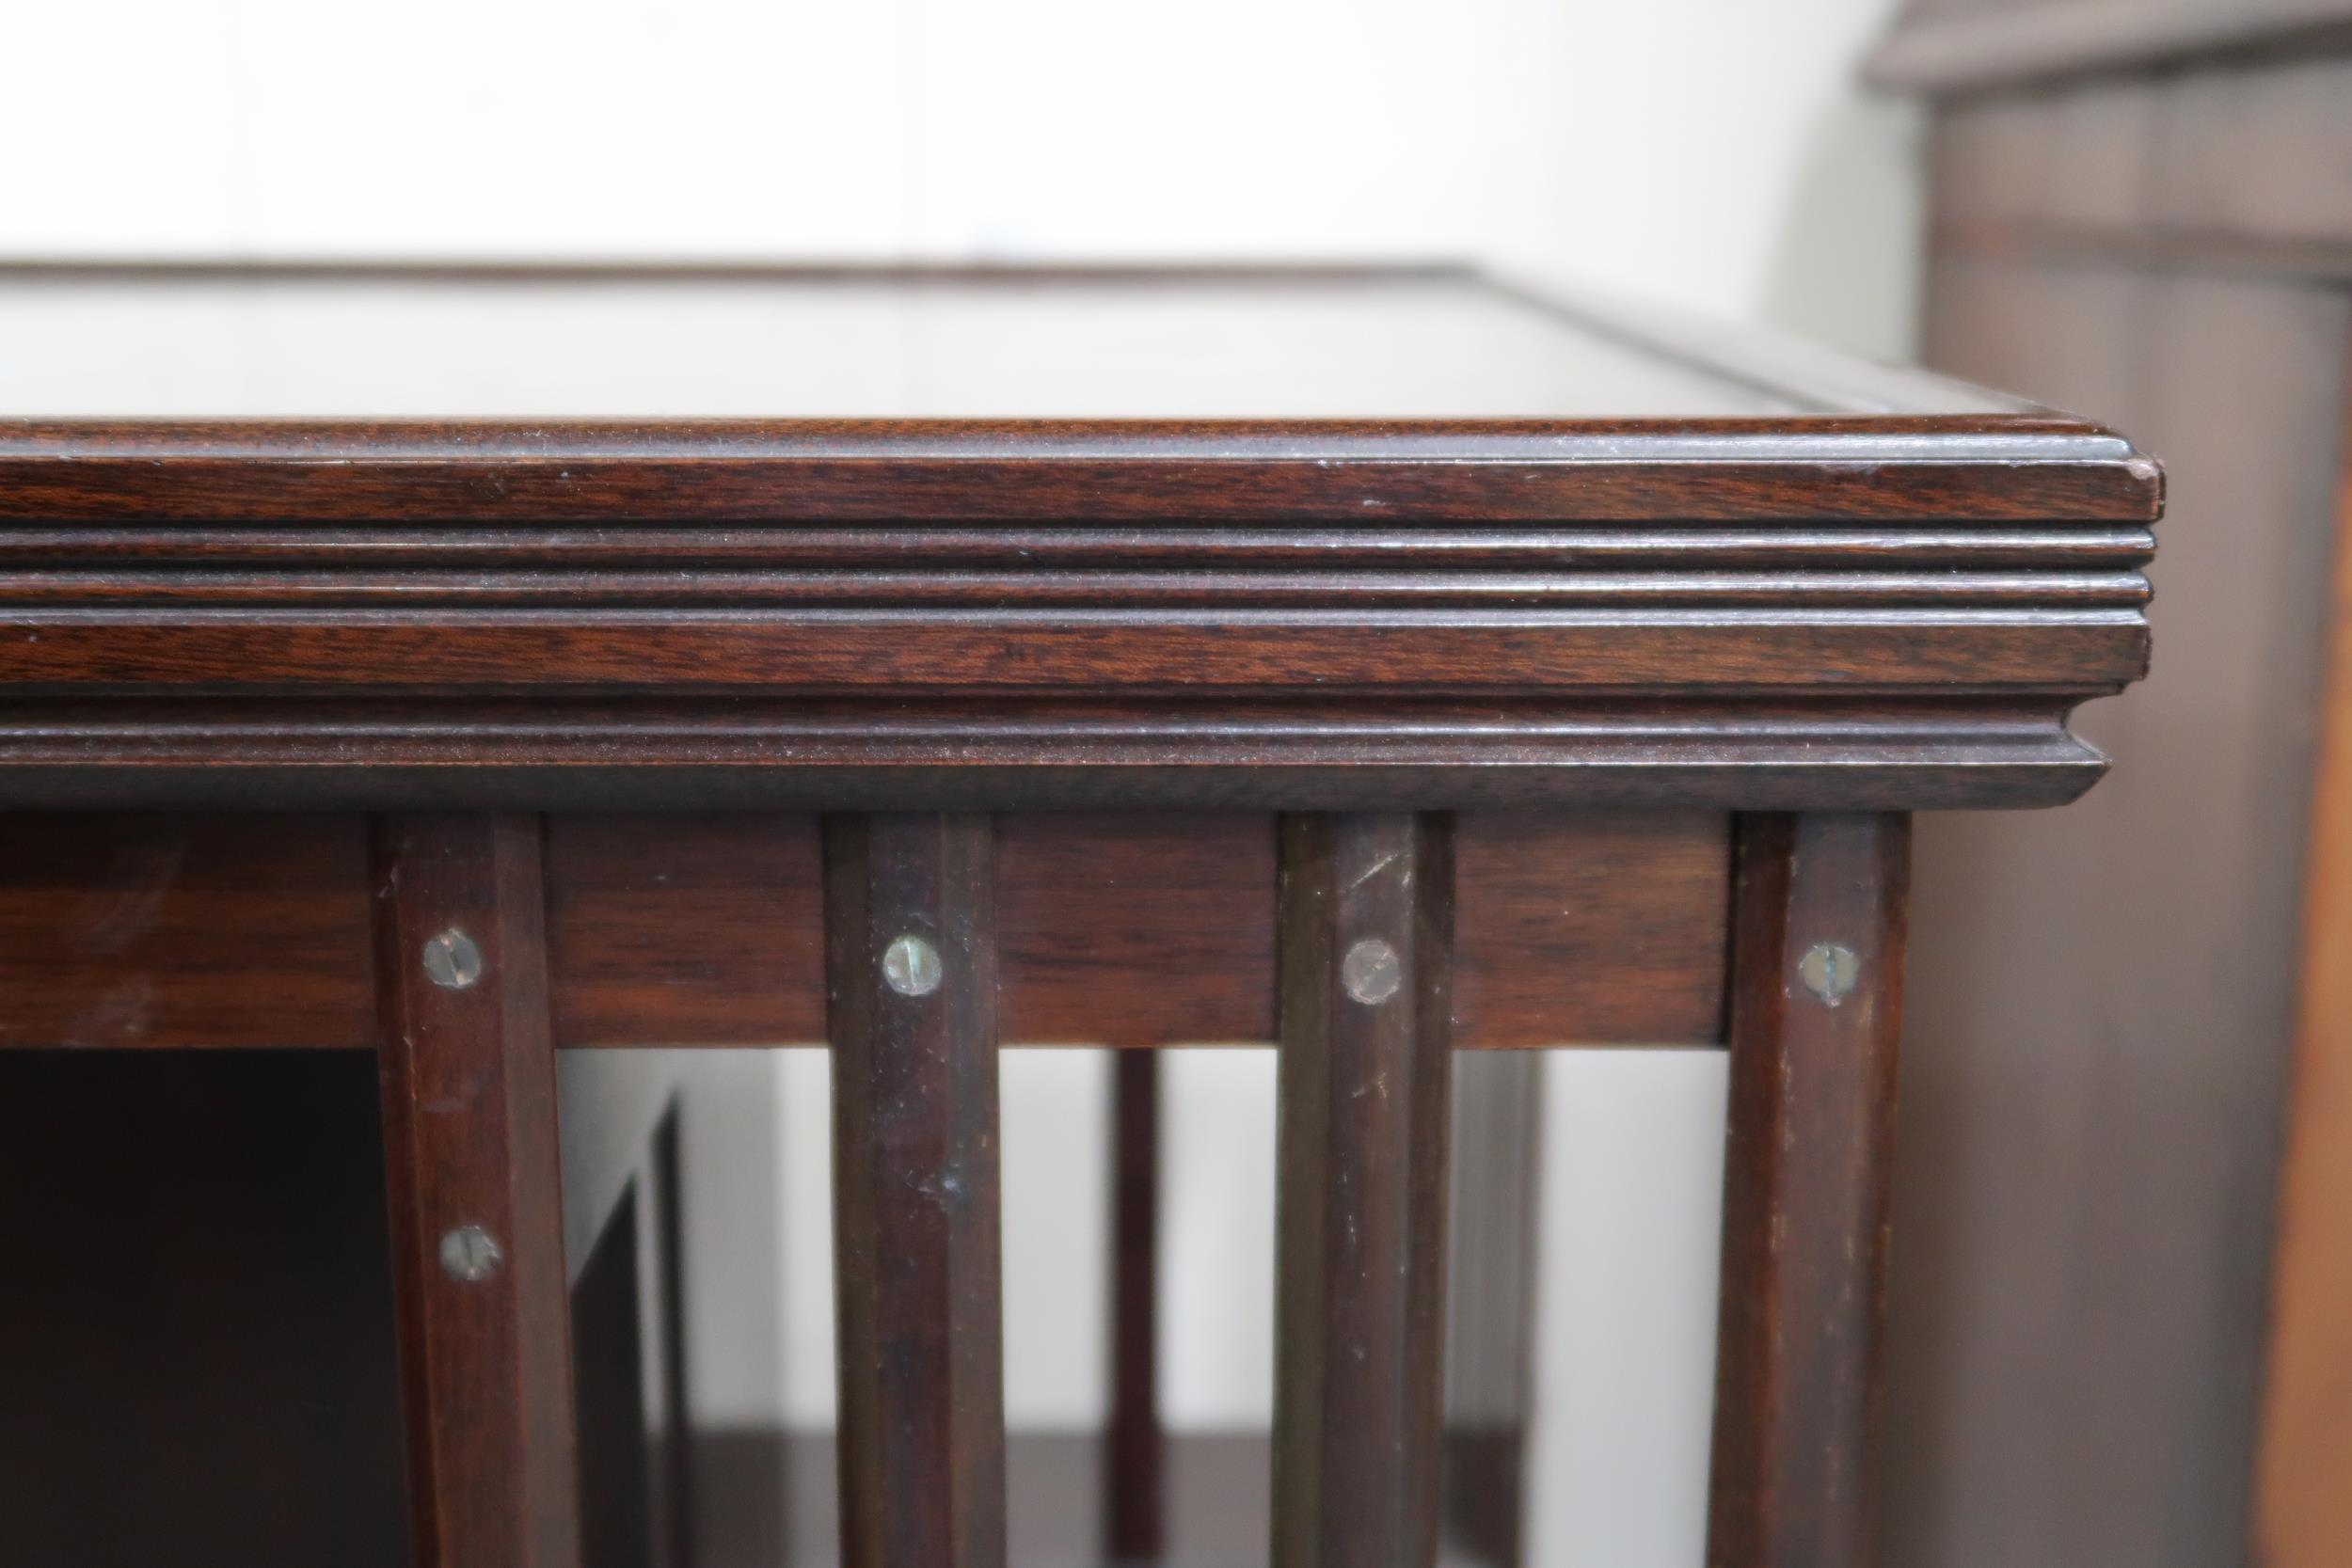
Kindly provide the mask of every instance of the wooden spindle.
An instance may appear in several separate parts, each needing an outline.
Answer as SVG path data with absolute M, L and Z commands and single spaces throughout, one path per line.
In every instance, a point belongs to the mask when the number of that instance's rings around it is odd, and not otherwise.
M 1277 1568 L 1424 1568 L 1435 1560 L 1439 1456 L 1453 875 L 1451 819 L 1400 815 L 1287 816 L 1279 832 L 1279 1257 L 1272 1560 Z
M 1155 1561 L 1165 1550 L 1165 1437 L 1157 1410 L 1157 1226 L 1160 1182 L 1159 1117 L 1160 1061 L 1155 1049 L 1131 1048 L 1114 1052 L 1110 1421 L 1104 1470 L 1104 1547 L 1112 1564 Z
M 371 865 L 386 1163 L 408 1441 L 413 1549 L 422 1568 L 575 1568 L 580 1559 L 568 1300 L 562 1220 L 556 1085 L 545 956 L 540 822 L 528 816 L 413 815 L 380 817 L 372 823 Z
M 825 827 L 826 960 L 834 1089 L 835 1234 L 839 1338 L 842 1561 L 850 1568 L 1002 1568 L 1006 1551 L 993 834 L 986 816 L 881 814 L 828 817 Z
M 695 1561 L 692 1423 L 688 1396 L 687 1273 L 679 1102 L 674 1100 L 656 1131 L 647 1161 L 648 1213 L 653 1229 L 648 1262 L 659 1338 L 660 1441 L 655 1460 L 656 1568 L 691 1568 Z
M 1863 1568 L 1871 1560 L 1872 1421 L 1878 1392 L 1908 869 L 1908 817 L 1896 815 L 1826 814 L 1743 817 L 1736 848 L 1729 1101 L 1715 1419 L 1708 1560 L 1711 1568 Z

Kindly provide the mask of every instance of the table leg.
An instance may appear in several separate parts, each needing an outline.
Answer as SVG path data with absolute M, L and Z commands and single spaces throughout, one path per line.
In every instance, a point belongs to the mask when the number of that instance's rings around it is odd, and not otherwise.
M 1453 842 L 1451 818 L 1391 815 L 1287 816 L 1280 829 L 1278 1379 L 1275 1421 L 1273 1560 L 1277 1567 L 1424 1568 L 1435 1560 L 1441 1402 L 1444 1236 L 1450 1059 Z
M 1164 1513 L 1166 1443 L 1157 1410 L 1156 1246 L 1160 1164 L 1158 1133 L 1160 1062 L 1155 1049 L 1127 1048 L 1114 1052 L 1111 1412 L 1104 1474 L 1104 1550 L 1113 1564 L 1156 1561 L 1166 1548 Z
M 1717 1382 L 1708 1561 L 1711 1568 L 1862 1568 L 1871 1560 L 1871 1423 L 1877 1400 L 1889 1219 L 1888 1204 L 1908 870 L 1908 817 L 1897 815 L 1751 816 L 1740 823 L 1736 854 L 1730 1036 L 1731 1055 Z
M 407 1428 L 414 1555 L 423 1568 L 578 1568 L 580 1550 L 568 1297 L 562 1227 L 556 1088 L 545 958 L 540 823 L 532 816 L 411 815 L 378 817 L 372 823 L 371 860 L 386 1166 Z
M 1006 1557 L 995 950 L 991 821 L 980 816 L 881 815 L 828 816 L 824 832 L 828 993 L 834 1090 L 835 1233 L 840 1380 L 839 1461 L 843 1562 L 854 1568 L 1001 1568 Z
M 646 1171 L 648 1212 L 653 1233 L 650 1239 L 651 1304 L 658 1330 L 660 1438 L 656 1456 L 656 1526 L 665 1568 L 691 1568 L 696 1560 L 692 1525 L 692 1421 L 688 1402 L 687 1362 L 686 1273 L 679 1106 L 674 1101 L 656 1132 Z

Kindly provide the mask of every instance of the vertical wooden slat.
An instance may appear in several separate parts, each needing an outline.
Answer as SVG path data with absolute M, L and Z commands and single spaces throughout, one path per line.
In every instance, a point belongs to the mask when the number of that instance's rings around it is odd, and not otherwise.
M 1152 1049 L 1130 1049 L 1114 1053 L 1112 1252 L 1111 1407 L 1104 1485 L 1104 1550 L 1113 1563 L 1153 1561 L 1164 1552 L 1165 1440 L 1157 1411 L 1156 1247 L 1159 1190 L 1159 1052 Z
M 1001 1568 L 1006 1553 L 1001 1303 L 995 943 L 992 825 L 984 816 L 880 815 L 829 816 L 824 829 L 829 1034 L 834 1047 L 836 1263 L 840 1384 L 839 1460 L 843 1562 L 852 1568 Z
M 1872 1420 L 1877 1402 L 1889 1217 L 1889 1190 L 1908 872 L 1909 818 L 1898 815 L 1821 814 L 1743 817 L 1736 847 L 1729 1100 L 1715 1421 L 1708 1560 L 1712 1568 L 1861 1568 L 1872 1560 Z
M 387 1179 L 406 1410 L 415 1556 L 429 1568 L 574 1568 L 580 1559 L 567 1288 L 562 1225 L 556 1086 L 545 957 L 540 823 L 530 816 L 415 815 L 380 817 L 372 822 L 371 863 Z
M 660 1419 L 654 1482 L 658 1568 L 691 1568 L 696 1560 L 693 1536 L 692 1424 L 688 1397 L 687 1303 L 680 1107 L 674 1100 L 656 1131 L 648 1159 L 653 1320 L 658 1324 Z
M 1397 814 L 1286 816 L 1279 832 L 1279 1256 L 1272 1549 L 1275 1565 L 1427 1565 L 1435 1560 L 1439 1456 L 1453 875 L 1451 819 Z

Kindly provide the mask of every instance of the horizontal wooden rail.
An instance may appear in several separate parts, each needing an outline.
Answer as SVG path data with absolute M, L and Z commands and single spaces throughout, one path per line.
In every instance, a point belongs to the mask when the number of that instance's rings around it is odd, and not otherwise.
M 378 1036 L 370 979 L 365 832 L 359 816 L 91 814 L 47 815 L 0 837 L 0 1047 L 365 1047 Z M 1009 1044 L 1138 1045 L 1272 1041 L 1275 1031 L 1275 819 L 1271 814 L 1007 815 L 996 821 L 1001 1034 Z M 561 1047 L 786 1044 L 824 1038 L 821 864 L 815 816 L 550 816 L 547 827 L 548 945 L 555 1041 Z M 1720 1043 L 1730 879 L 1729 820 L 1721 814 L 1621 812 L 1459 817 L 1454 1040 L 1469 1047 Z

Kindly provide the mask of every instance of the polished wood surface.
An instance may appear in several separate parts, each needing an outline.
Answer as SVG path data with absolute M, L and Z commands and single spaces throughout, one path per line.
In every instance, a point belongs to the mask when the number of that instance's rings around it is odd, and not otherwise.
M 1453 822 L 1441 816 L 1286 816 L 1281 832 L 1277 1346 L 1271 1561 L 1278 1568 L 1434 1568 L 1438 1546 L 1444 1333 L 1454 866 Z
M 1741 823 L 1735 899 L 1730 1104 L 1724 1178 L 1724 1241 L 1708 1559 L 1710 1568 L 1860 1568 L 1876 1561 L 1879 1377 L 1888 1257 L 1897 1046 L 1901 1025 L 1910 822 L 1899 816 L 1748 816 Z
M 1211 515 L 1229 521 L 1384 524 L 1664 520 L 1767 521 L 1972 518 L 2006 522 L 2152 521 L 2157 511 L 2156 469 L 2113 433 L 2042 410 L 1867 418 L 1831 410 L 1815 419 L 1154 421 L 1121 420 L 707 421 L 653 424 L 231 422 L 0 420 L 0 517 L 91 523 L 169 516 L 239 526 L 294 515 L 318 523 L 567 523 L 604 519 L 655 523 L 1117 523 Z
M 1007 1557 L 994 879 L 991 822 L 981 815 L 893 815 L 829 816 L 825 831 L 826 955 L 830 1037 L 834 1048 L 834 1241 L 839 1348 L 839 1480 L 844 1568 L 1002 1568 Z M 923 943 L 930 970 L 892 950 L 907 941 Z
M 0 800 L 29 805 L 829 806 L 847 797 L 879 809 L 1217 805 L 1345 810 L 1517 804 L 1908 807 L 2055 803 L 2086 788 L 2102 765 L 2064 729 L 2069 709 L 2143 673 L 2146 532 L 2162 497 L 2155 465 L 2109 430 L 1969 388 L 1447 272 L 646 274 L 162 267 L 0 273 L 0 300 L 63 341 L 0 380 L 0 516 L 11 520 L 0 578 Z M 188 364 L 189 312 L 255 339 L 261 385 L 288 381 L 255 405 L 233 385 L 192 389 L 181 419 L 57 418 L 125 406 L 168 414 L 166 382 L 88 346 L 103 332 Z M 664 406 L 643 355 L 701 353 L 691 321 L 729 341 L 745 420 Z M 864 310 L 923 342 L 910 370 L 857 325 Z M 432 347 L 494 347 L 510 378 Z M 580 401 L 552 406 L 528 388 L 545 373 Z M 691 385 L 727 393 L 723 353 Z
M 1914 809 L 2071 801 L 2105 770 L 2069 715 L 2142 675 L 2158 467 L 2114 431 L 1990 392 L 1435 269 L 1208 272 L 169 267 L 0 271 L 0 311 L 25 349 L 1 376 L 0 521 L 0 805 L 40 809 L 0 852 L 0 1012 L 10 1046 L 373 1046 L 381 1058 L 421 1561 L 552 1562 L 668 1545 L 649 1399 L 675 1386 L 675 1338 L 649 1346 L 652 1196 L 620 1056 L 575 1073 L 581 1212 L 567 1241 L 556 1187 L 556 1047 L 832 1043 L 843 1553 L 857 1564 L 1001 1564 L 1008 1553 L 995 1075 L 999 1040 L 1153 1046 L 1279 1037 L 1283 1092 L 1275 1560 L 1429 1564 L 1438 1552 L 1451 1047 L 1723 1043 L 1728 966 L 1735 1075 L 1713 1552 L 1721 1562 L 1862 1561 L 1903 828 Z M 1823 1019 L 1772 987 L 1817 919 L 1881 972 Z M 580 1538 L 564 1358 L 566 1254 L 596 1349 L 585 1470 L 604 1488 Z M 476 986 L 421 978 L 419 945 L 458 920 L 489 934 Z M 510 1248 L 477 1279 L 437 1267 L 453 1196 Z M 1516 1439 L 1502 1406 L 1479 1489 L 1515 1498 Z M 939 986 L 890 944 L 912 933 L 937 954 Z M 635 1231 L 633 1281 L 596 1247 Z M 1750 824 L 1735 910 L 1730 814 Z
M 24 818 L 0 848 L 0 1046 L 236 1048 L 371 1045 L 364 833 L 358 816 L 82 814 Z M 1275 1037 L 1275 822 L 1270 813 L 1009 816 L 998 824 L 1001 1009 L 1008 1040 L 1039 1046 L 1268 1042 Z M 765 1046 L 823 1039 L 821 871 L 816 817 L 746 815 L 551 817 L 547 820 L 548 947 L 556 1042 L 565 1048 L 671 1045 Z M 1458 1038 L 1472 1047 L 1720 1044 L 1729 858 L 1726 817 L 1709 812 L 1465 815 L 1460 831 Z M 641 1092 L 629 1099 L 648 1120 L 659 1101 Z M 610 1141 L 626 1148 L 639 1129 L 620 1127 Z
M 380 997 L 384 1142 L 408 1443 L 412 1538 L 420 1568 L 580 1568 L 580 1532 L 554 1056 L 548 1021 L 540 824 L 530 817 L 385 816 L 372 822 L 369 870 L 374 913 L 374 971 Z M 457 954 L 435 973 L 427 955 L 454 942 Z

